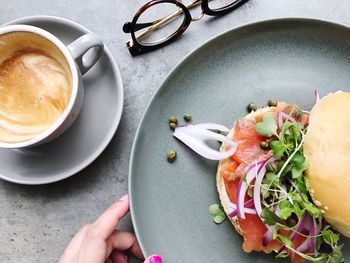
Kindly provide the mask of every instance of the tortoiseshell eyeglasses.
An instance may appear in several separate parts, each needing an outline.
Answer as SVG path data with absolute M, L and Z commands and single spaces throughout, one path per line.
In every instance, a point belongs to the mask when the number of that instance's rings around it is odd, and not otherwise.
M 171 43 L 181 35 L 188 27 L 192 21 L 196 21 L 203 17 L 204 14 L 212 16 L 219 16 L 224 15 L 238 8 L 249 0 L 194 0 L 185 5 L 181 0 L 153 0 L 141 7 L 136 13 L 132 21 L 124 24 L 123 31 L 131 34 L 131 39 L 126 43 L 130 53 L 134 56 L 157 49 Z M 189 10 L 200 5 L 202 11 L 200 15 L 196 17 L 192 17 Z

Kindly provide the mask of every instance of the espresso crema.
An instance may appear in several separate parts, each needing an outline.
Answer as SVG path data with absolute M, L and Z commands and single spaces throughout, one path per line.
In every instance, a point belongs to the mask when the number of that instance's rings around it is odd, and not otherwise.
M 59 49 L 52 43 L 46 39 L 33 33 L 25 32 L 15 32 L 6 34 L 0 36 L 0 142 L 13 143 L 29 140 L 46 130 L 55 123 L 65 110 L 69 102 L 72 90 L 72 78 L 70 69 L 65 57 Z

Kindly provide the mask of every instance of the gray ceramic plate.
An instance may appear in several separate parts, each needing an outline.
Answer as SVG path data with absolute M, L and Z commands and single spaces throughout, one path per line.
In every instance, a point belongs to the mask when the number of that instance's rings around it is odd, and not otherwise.
M 85 97 L 83 107 L 78 118 L 68 131 L 57 139 L 47 144 L 28 150 L 0 150 L 0 178 L 16 183 L 27 184 L 43 184 L 58 181 L 68 177 L 78 172 L 87 166 L 99 156 L 111 140 L 118 126 L 122 114 L 123 104 L 123 86 L 119 70 L 108 48 L 105 48 L 104 54 L 100 61 L 84 76 Z M 11 22 L 8 24 L 28 24 L 40 27 L 54 34 L 65 43 L 69 44 L 80 36 L 91 31 L 76 23 L 59 17 L 41 16 L 22 18 Z
M 165 262 L 274 262 L 274 257 L 258 253 L 246 254 L 241 250 L 242 240 L 227 220 L 222 225 L 215 225 L 208 213 L 208 206 L 219 201 L 215 184 L 216 162 L 205 160 L 174 139 L 168 126 L 167 119 L 170 114 L 180 117 L 187 111 L 193 114 L 193 123 L 214 122 L 231 127 L 235 120 L 246 114 L 246 106 L 250 101 L 261 105 L 266 104 L 268 99 L 272 98 L 298 104 L 307 110 L 313 104 L 313 90 L 318 89 L 321 95 L 338 90 L 350 90 L 350 28 L 322 21 L 299 19 L 283 19 L 252 24 L 231 30 L 209 41 L 184 59 L 171 73 L 163 83 L 153 98 L 147 109 L 137 132 L 131 157 L 129 188 L 131 196 L 131 209 L 134 226 L 143 252 L 147 255 L 154 253 L 162 255 Z M 166 160 L 166 152 L 171 149 L 178 151 L 178 159 L 170 165 Z M 350 258 L 350 245 L 348 242 L 344 248 L 345 257 Z

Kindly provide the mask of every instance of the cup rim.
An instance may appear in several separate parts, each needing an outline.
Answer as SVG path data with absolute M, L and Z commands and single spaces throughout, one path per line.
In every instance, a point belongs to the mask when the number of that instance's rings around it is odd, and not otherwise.
M 56 121 L 47 129 L 41 133 L 28 140 L 19 142 L 12 143 L 0 142 L 0 148 L 15 149 L 24 148 L 28 147 L 33 146 L 43 141 L 57 130 L 64 122 L 67 118 L 71 112 L 75 103 L 77 97 L 79 85 L 78 70 L 74 60 L 71 53 L 66 45 L 59 39 L 51 33 L 45 30 L 35 26 L 17 24 L 19 25 L 12 25 L 0 27 L 0 35 L 13 32 L 28 32 L 40 35 L 55 45 L 63 54 L 65 58 L 68 63 L 72 77 L 72 82 L 71 95 L 68 104 L 63 112 Z

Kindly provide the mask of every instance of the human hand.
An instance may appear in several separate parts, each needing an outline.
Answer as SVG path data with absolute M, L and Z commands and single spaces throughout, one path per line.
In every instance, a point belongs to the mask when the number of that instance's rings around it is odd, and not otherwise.
M 71 241 L 60 259 L 59 263 L 128 263 L 128 258 L 124 252 L 129 251 L 139 259 L 144 259 L 140 248 L 134 234 L 126 231 L 117 230 L 116 228 L 120 220 L 129 212 L 129 199 L 127 193 L 105 211 L 94 223 L 86 225 L 80 229 Z M 154 255 L 146 259 L 145 263 L 162 263 L 161 257 Z

